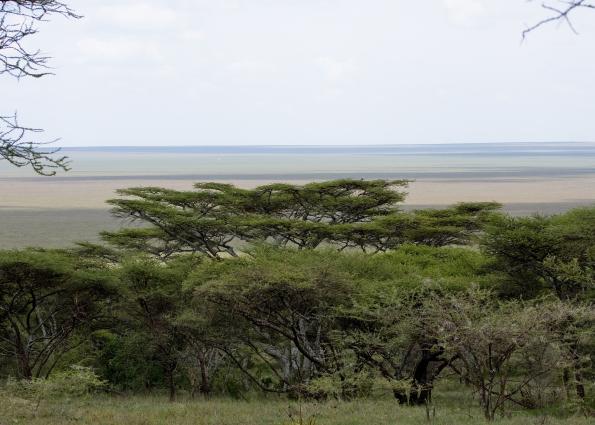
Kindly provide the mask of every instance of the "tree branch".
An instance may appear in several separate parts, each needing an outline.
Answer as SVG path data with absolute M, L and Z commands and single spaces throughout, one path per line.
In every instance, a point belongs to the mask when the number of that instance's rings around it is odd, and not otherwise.
M 17 167 L 31 166 L 35 172 L 41 175 L 50 176 L 55 175 L 58 170 L 68 171 L 70 163 L 67 156 L 55 156 L 61 149 L 48 146 L 58 140 L 47 142 L 42 142 L 29 139 L 29 136 L 42 132 L 42 130 L 33 128 L 24 127 L 20 125 L 16 114 L 10 116 L 0 116 L 0 159 L 6 160 Z
M 540 6 L 552 14 L 550 17 L 546 18 L 527 28 L 522 33 L 522 39 L 525 40 L 528 34 L 541 27 L 547 24 L 555 22 L 565 22 L 575 34 L 577 32 L 570 19 L 570 14 L 579 9 L 595 9 L 595 4 L 587 0 L 561 0 L 557 3 L 562 3 L 558 8 L 548 3 L 544 3 Z

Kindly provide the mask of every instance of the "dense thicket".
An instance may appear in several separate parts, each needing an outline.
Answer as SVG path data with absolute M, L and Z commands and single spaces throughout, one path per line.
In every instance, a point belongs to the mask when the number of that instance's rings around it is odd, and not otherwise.
M 463 204 L 444 209 L 406 212 L 399 208 L 405 182 L 344 180 L 304 185 L 269 185 L 246 191 L 229 185 L 199 184 L 196 191 L 180 192 L 155 188 L 128 189 L 114 203 L 116 214 L 141 220 L 145 226 L 105 234 L 106 245 L 85 244 L 68 251 L 29 250 L 0 252 L 0 374 L 27 379 L 46 376 L 74 365 L 90 367 L 116 392 L 151 392 L 166 389 L 173 400 L 180 390 L 193 395 L 243 397 L 253 392 L 283 394 L 292 397 L 353 399 L 387 393 L 403 404 L 428 403 L 439 380 L 456 378 L 477 397 L 488 420 L 510 405 L 529 409 L 567 401 L 587 408 L 593 399 L 593 293 L 595 246 L 595 208 L 579 209 L 557 216 L 512 218 L 498 212 L 496 204 Z

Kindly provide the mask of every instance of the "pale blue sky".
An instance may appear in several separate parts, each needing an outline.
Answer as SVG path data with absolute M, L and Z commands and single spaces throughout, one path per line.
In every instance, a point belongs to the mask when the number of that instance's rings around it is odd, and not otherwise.
M 595 141 L 595 12 L 587 10 L 575 16 L 578 37 L 564 26 L 551 25 L 533 34 L 521 45 L 520 31 L 544 15 L 538 3 L 521 0 L 172 0 L 71 0 L 72 6 L 86 18 L 77 22 L 57 19 L 45 24 L 35 42 L 54 57 L 56 76 L 35 80 L 0 79 L 1 113 L 18 110 L 23 124 L 44 127 L 48 138 L 62 137 L 62 146 L 116 145 L 364 144 L 541 141 Z

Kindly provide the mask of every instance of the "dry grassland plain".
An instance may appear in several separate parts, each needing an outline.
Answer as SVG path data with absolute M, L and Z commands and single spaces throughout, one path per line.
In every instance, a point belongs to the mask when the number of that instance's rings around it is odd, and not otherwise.
M 211 148 L 121 148 L 71 149 L 64 152 L 72 157 L 73 171 L 54 177 L 36 177 L 28 170 L 16 170 L 0 162 L 0 248 L 20 248 L 30 246 L 65 247 L 76 241 L 96 241 L 98 232 L 115 229 L 129 224 L 111 217 L 105 200 L 116 197 L 116 189 L 143 186 L 157 186 L 189 191 L 196 181 L 218 181 L 248 188 L 273 182 L 303 183 L 338 178 L 379 178 L 411 180 L 404 208 L 439 207 L 465 201 L 496 201 L 504 204 L 505 210 L 514 215 L 540 214 L 555 214 L 575 207 L 595 204 L 595 144 L 544 144 L 540 145 L 504 144 L 491 146 L 448 145 L 417 147 L 319 148 L 224 148 L 212 153 Z

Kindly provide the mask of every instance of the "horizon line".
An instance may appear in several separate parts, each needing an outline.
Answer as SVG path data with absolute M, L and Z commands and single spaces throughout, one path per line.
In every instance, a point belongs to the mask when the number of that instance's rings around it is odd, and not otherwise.
M 84 145 L 62 146 L 55 146 L 59 149 L 75 149 L 98 148 L 371 148 L 394 147 L 429 146 L 441 146 L 464 145 L 470 146 L 503 145 L 533 145 L 574 144 L 578 145 L 587 144 L 595 144 L 595 141 L 542 141 L 500 142 L 454 142 L 438 143 L 434 142 L 428 143 L 403 143 L 369 144 L 270 144 L 230 144 L 220 145 L 198 144 L 162 145 Z

